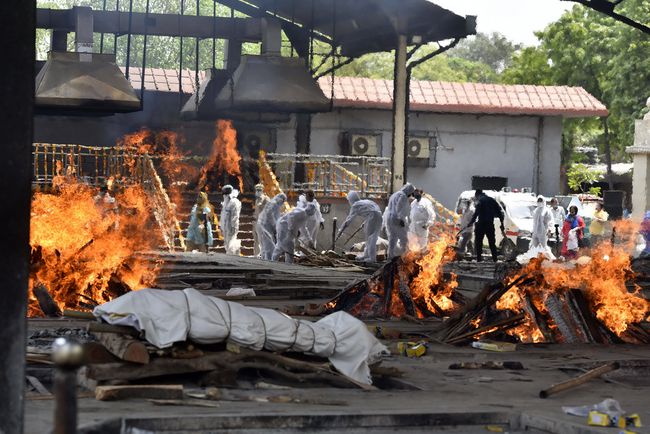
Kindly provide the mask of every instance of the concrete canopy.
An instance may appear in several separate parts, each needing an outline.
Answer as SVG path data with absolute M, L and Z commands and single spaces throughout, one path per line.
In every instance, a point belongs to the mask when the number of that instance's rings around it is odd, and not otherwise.
M 247 4 L 238 0 L 216 0 L 251 16 L 276 15 L 286 21 L 292 21 L 301 25 L 305 30 L 313 28 L 317 32 L 333 41 L 335 45 L 340 46 L 342 56 L 355 57 L 368 53 L 394 50 L 397 45 L 397 34 L 406 34 L 413 43 L 425 43 L 465 37 L 475 33 L 475 17 L 462 17 L 426 0 L 316 0 L 312 1 L 298 0 L 247 0 Z M 402 19 L 402 25 L 406 28 L 397 28 L 397 16 Z

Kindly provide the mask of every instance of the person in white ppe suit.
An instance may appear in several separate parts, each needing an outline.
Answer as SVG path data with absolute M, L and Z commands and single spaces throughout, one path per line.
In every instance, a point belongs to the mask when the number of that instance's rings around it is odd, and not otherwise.
M 457 213 L 461 215 L 460 224 L 461 230 L 458 235 L 459 239 L 458 240 L 457 249 L 459 253 L 464 254 L 468 252 L 468 246 L 473 236 L 473 227 L 470 223 L 473 217 L 475 211 L 474 202 L 473 200 L 468 200 L 457 209 Z M 471 249 L 469 249 L 469 250 L 471 254 Z
M 300 195 L 298 200 L 297 207 L 304 209 L 308 203 L 314 204 L 316 212 L 307 219 L 304 230 L 301 230 L 300 241 L 305 246 L 315 249 L 316 247 L 317 238 L 319 229 L 324 231 L 324 219 L 320 210 L 320 205 L 316 199 L 313 190 L 307 190 L 304 194 Z
M 427 248 L 429 239 L 429 228 L 434 224 L 436 215 L 432 202 L 428 199 L 422 196 L 422 190 L 416 190 L 414 193 L 414 199 L 411 203 L 409 233 L 409 249 L 412 251 L 422 251 Z
M 531 247 L 541 247 L 545 249 L 547 247 L 548 235 L 550 231 L 553 220 L 553 216 L 550 210 L 546 206 L 544 196 L 537 196 L 537 206 L 533 214 L 533 227 L 531 243 Z
M 270 202 L 270 198 L 264 193 L 264 186 L 261 184 L 257 184 L 255 188 L 254 221 L 257 222 L 260 215 L 266 206 Z M 260 257 L 261 247 L 261 241 L 257 234 L 257 230 L 253 230 L 254 250 L 254 257 Z
M 413 185 L 407 183 L 398 191 L 392 194 L 388 201 L 388 205 L 384 213 L 383 222 L 388 238 L 389 243 L 388 254 L 388 259 L 402 255 L 405 251 L 407 246 L 410 209 L 409 197 L 413 195 L 415 189 Z
M 279 193 L 266 205 L 256 220 L 256 228 L 257 238 L 260 243 L 260 259 L 271 260 L 274 248 L 275 248 L 276 225 L 281 215 L 282 208 L 287 199 L 285 193 Z
M 239 230 L 239 221 L 241 209 L 241 203 L 238 198 L 239 191 L 228 185 L 227 185 L 222 188 L 223 199 L 221 213 L 219 224 L 224 241 L 225 252 L 229 255 L 240 255 L 241 242 L 236 238 Z
M 277 239 L 272 256 L 272 261 L 278 261 L 283 254 L 286 263 L 293 263 L 293 259 L 295 247 L 295 241 L 298 236 L 300 231 L 303 230 L 307 219 L 315 214 L 315 207 L 313 203 L 308 203 L 305 208 L 295 208 L 288 213 L 280 217 L 276 225 L 276 235 Z
M 355 191 L 350 191 L 347 196 L 348 201 L 351 206 L 349 213 L 338 232 L 336 239 L 338 239 L 353 220 L 354 218 L 359 217 L 364 220 L 363 224 L 365 239 L 365 247 L 362 255 L 356 259 L 366 262 L 376 262 L 377 248 L 377 243 L 382 224 L 382 214 L 378 205 L 373 201 L 366 199 L 361 199 L 359 193 Z

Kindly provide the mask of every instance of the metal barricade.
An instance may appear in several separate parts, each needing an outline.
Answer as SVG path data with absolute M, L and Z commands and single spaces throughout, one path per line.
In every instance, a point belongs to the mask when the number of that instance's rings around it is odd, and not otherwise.
M 390 178 L 390 159 L 382 157 L 327 155 L 267 153 L 265 157 L 269 167 L 274 173 L 281 190 L 287 193 L 300 190 L 311 189 L 319 196 L 344 196 L 351 190 L 359 191 L 363 197 L 384 198 L 388 197 Z M 299 172 L 305 175 L 301 181 L 297 180 L 295 175 Z

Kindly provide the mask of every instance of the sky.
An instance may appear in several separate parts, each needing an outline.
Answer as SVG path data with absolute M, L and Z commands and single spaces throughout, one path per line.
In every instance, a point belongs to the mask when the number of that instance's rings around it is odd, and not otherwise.
M 548 24 L 558 19 L 564 11 L 573 7 L 576 3 L 558 0 L 430 0 L 437 4 L 460 15 L 477 15 L 477 31 L 484 33 L 500 32 L 514 42 L 529 45 L 537 45 L 538 41 L 534 35 L 534 31 L 541 30 Z

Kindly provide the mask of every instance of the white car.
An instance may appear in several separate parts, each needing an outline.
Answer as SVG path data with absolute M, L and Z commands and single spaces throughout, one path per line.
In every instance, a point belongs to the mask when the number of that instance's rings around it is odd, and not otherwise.
M 499 228 L 500 224 L 499 220 L 495 218 L 495 236 L 496 244 L 500 247 L 502 255 L 508 258 L 513 258 L 516 254 L 528 251 L 532 235 L 533 223 L 533 213 L 536 207 L 537 196 L 532 193 L 508 192 L 503 191 L 485 190 L 485 194 L 495 199 L 504 212 L 504 224 L 506 237 L 504 238 Z M 475 190 L 470 190 L 462 192 L 457 202 L 457 209 L 475 196 Z M 487 239 L 484 239 L 484 243 L 487 247 Z

